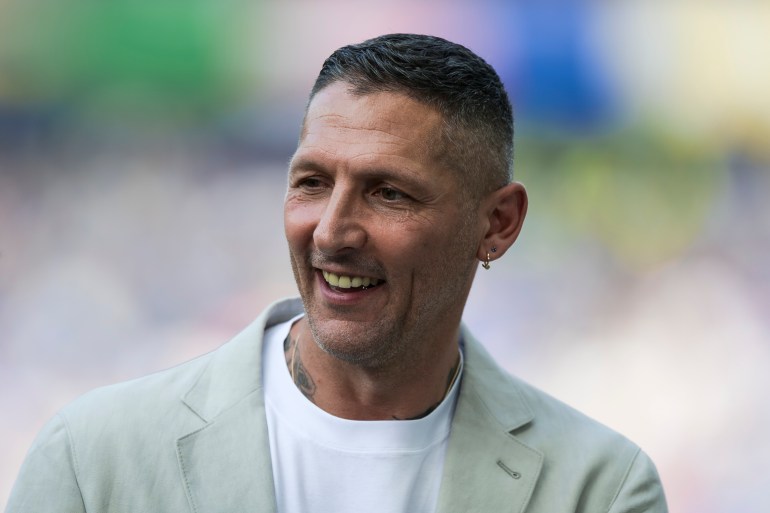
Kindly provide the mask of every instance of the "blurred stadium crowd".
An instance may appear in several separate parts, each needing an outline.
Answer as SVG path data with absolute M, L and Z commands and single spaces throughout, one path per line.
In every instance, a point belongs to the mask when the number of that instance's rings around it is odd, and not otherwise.
M 680 0 L 676 2 L 519 1 L 358 3 L 344 0 L 268 2 L 193 0 L 184 4 L 143 1 L 8 0 L 0 3 L 0 405 L 0 502 L 5 500 L 33 435 L 57 409 L 88 389 L 170 366 L 220 345 L 276 298 L 296 294 L 281 226 L 285 166 L 294 148 L 307 93 L 324 58 L 339 46 L 386 32 L 429 32 L 467 45 L 497 68 L 511 93 L 517 118 L 515 174 L 530 192 L 530 211 L 520 243 L 489 272 L 478 274 L 466 313 L 466 322 L 512 372 L 632 437 L 657 461 L 673 512 L 722 513 L 770 511 L 770 314 L 770 36 L 770 3 Z

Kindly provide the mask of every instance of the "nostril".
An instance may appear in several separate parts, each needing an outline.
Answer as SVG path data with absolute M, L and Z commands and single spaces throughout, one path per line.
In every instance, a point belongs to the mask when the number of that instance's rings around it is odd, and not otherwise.
M 328 254 L 334 254 L 346 249 L 360 249 L 366 244 L 367 238 L 366 232 L 359 224 L 348 219 L 332 224 L 319 224 L 314 233 L 314 242 L 318 249 Z

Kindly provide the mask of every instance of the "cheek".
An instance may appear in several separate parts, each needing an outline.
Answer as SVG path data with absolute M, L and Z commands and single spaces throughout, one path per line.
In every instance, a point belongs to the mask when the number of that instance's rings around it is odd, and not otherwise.
M 468 262 L 473 260 L 475 255 L 475 248 L 467 233 L 464 233 L 462 227 L 448 224 L 444 226 L 438 226 L 420 239 L 419 256 L 424 272 L 435 279 L 445 280 L 449 279 L 454 280 L 460 279 L 458 273 L 462 273 L 468 266 Z M 446 228 L 451 226 L 451 230 Z
M 430 269 L 436 265 L 442 258 L 441 252 L 434 252 L 436 237 L 432 230 L 421 230 L 407 229 L 398 223 L 390 223 L 384 222 L 376 225 L 374 229 L 370 229 L 370 241 L 377 245 L 373 248 L 373 253 L 384 262 L 387 262 L 391 272 L 405 273 L 411 276 L 411 279 L 430 273 Z
M 287 201 L 284 207 L 284 227 L 286 238 L 291 248 L 296 249 L 306 244 L 312 239 L 313 233 L 318 221 L 317 209 L 305 203 Z

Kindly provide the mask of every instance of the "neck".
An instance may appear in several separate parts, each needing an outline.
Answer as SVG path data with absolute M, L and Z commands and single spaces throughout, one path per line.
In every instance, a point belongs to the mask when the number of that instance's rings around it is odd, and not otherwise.
M 291 377 L 299 390 L 311 401 L 326 412 L 339 417 L 354 420 L 411 420 L 421 418 L 431 413 L 444 399 L 459 375 L 461 361 L 456 337 L 444 350 L 434 352 L 438 357 L 419 365 L 378 369 L 365 368 L 339 360 L 323 352 L 313 339 L 304 317 L 293 326 L 284 344 L 284 353 Z

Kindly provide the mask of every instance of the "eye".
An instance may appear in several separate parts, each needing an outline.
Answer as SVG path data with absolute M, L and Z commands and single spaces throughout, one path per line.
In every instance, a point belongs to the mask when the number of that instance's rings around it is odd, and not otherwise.
M 384 200 L 391 202 L 404 200 L 409 199 L 407 195 L 396 189 L 391 187 L 382 187 L 377 190 L 377 194 Z
M 320 189 L 324 187 L 324 182 L 320 179 L 316 177 L 307 177 L 300 180 L 298 180 L 295 186 L 303 189 L 310 190 L 315 190 Z

